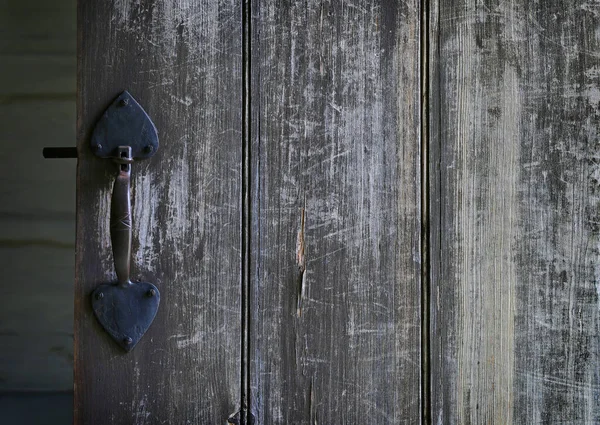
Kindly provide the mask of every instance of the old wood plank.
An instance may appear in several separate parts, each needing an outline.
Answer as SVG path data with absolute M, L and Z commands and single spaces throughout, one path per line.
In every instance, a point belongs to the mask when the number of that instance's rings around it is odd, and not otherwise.
M 75 420 L 76 424 L 221 423 L 239 407 L 240 387 L 240 237 L 239 201 L 240 195 L 241 127 L 240 104 L 241 38 L 240 1 L 160 2 L 147 1 L 79 2 L 78 145 L 81 157 L 78 169 L 76 288 L 75 293 Z M 130 354 L 124 354 L 101 330 L 91 312 L 89 294 L 99 284 L 115 280 L 109 238 L 109 199 L 115 175 L 114 164 L 94 158 L 86 144 L 94 122 L 111 100 L 125 88 L 145 107 L 159 131 L 160 149 L 151 160 L 133 165 L 133 279 L 154 282 L 161 290 L 161 306 L 150 330 Z
M 75 145 L 75 63 L 73 50 L 71 57 L 40 54 L 10 55 L 0 54 L 0 180 L 0 267 L 3 276 L 0 291 L 0 387 L 1 392 L 38 390 L 49 391 L 71 391 L 73 386 L 72 360 L 73 356 L 73 298 L 75 231 L 75 160 L 45 161 L 41 154 L 43 147 L 49 145 Z M 68 26 L 69 15 L 62 16 L 55 24 Z M 16 15 L 17 22 L 23 18 Z M 70 35 L 75 39 L 75 31 Z
M 62 425 L 72 423 L 72 413 L 73 407 L 72 398 L 72 394 L 63 392 L 51 393 L 38 392 L 34 393 L 0 394 L 0 410 L 3 415 L 2 417 L 3 425 L 20 425 L 31 424 Z
M 75 145 L 75 137 L 75 3 L 71 0 L 52 2 L 35 1 L 22 2 L 10 0 L 0 3 L 0 197 L 0 263 L 4 284 L 0 289 L 0 390 L 5 393 L 12 391 L 68 391 L 72 390 L 74 245 L 75 227 L 75 161 L 45 162 L 41 154 L 42 147 L 51 144 Z
M 0 289 L 0 391 L 5 393 L 9 391 L 71 391 L 73 383 L 73 295 L 74 242 L 64 247 L 50 243 L 43 244 L 38 241 L 25 240 L 12 243 L 0 242 L 0 265 L 3 274 Z M 71 229 L 72 236 L 75 229 Z
M 598 141 L 600 46 L 598 35 L 600 8 L 593 2 L 551 1 L 481 2 L 436 0 L 432 5 L 431 36 L 431 160 L 432 316 L 432 417 L 437 424 L 526 423 L 566 423 L 591 424 L 600 422 L 598 287 L 599 242 L 598 211 Z
M 44 0 L 3 0 L 0 4 L 0 55 L 27 54 L 32 56 L 49 55 L 74 55 L 76 48 L 76 0 L 58 0 L 49 2 Z
M 2 240 L 47 239 L 66 244 L 74 245 L 75 199 L 75 182 L 76 160 L 45 160 L 42 155 L 42 147 L 50 145 L 75 146 L 75 101 L 58 101 L 50 99 L 40 99 L 35 101 L 13 102 L 5 104 L 0 103 L 0 179 L 3 183 L 0 192 L 0 232 Z
M 0 103 L 17 98 L 31 99 L 52 98 L 75 101 L 76 35 L 76 0 L 47 1 L 41 0 L 5 0 L 0 3 Z
M 2 66 L 0 84 L 0 104 L 22 100 L 42 100 L 75 101 L 76 73 L 76 59 L 75 54 L 69 55 L 15 55 L 1 54 L 0 59 Z
M 296 424 L 419 423 L 420 417 L 420 207 L 419 60 L 419 2 L 350 1 L 345 3 L 310 1 L 280 7 L 277 1 L 257 1 L 253 3 L 252 102 L 252 146 L 253 204 L 250 355 L 251 403 L 258 424 Z

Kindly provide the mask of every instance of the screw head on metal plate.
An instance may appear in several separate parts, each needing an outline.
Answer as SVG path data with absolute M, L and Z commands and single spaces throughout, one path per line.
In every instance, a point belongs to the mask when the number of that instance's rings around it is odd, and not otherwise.
M 91 139 L 91 147 L 95 155 L 104 158 L 115 157 L 115 152 L 119 146 L 132 146 L 132 157 L 135 161 L 152 157 L 158 149 L 158 134 L 155 126 L 149 116 L 129 92 L 124 91 L 116 98 L 106 110 L 95 126 Z
M 118 166 L 118 171 L 113 188 L 110 213 L 110 228 L 113 257 L 117 281 L 111 284 L 103 284 L 97 287 L 92 294 L 92 307 L 97 320 L 116 343 L 126 351 L 132 350 L 146 332 L 156 316 L 160 301 L 160 293 L 154 284 L 146 283 L 130 282 L 130 269 L 132 231 L 130 186 L 131 165 L 134 161 L 151 157 L 158 150 L 158 135 L 154 125 L 147 114 L 126 90 L 118 96 L 106 110 L 96 125 L 91 138 L 91 147 L 96 155 L 103 158 L 111 158 Z
M 147 330 L 155 318 L 160 302 L 160 293 L 154 284 L 132 282 L 126 285 L 116 284 L 105 284 L 98 286 L 92 295 L 92 307 L 97 320 L 116 343 L 126 351 L 133 349 Z M 149 296 L 150 292 L 154 295 Z

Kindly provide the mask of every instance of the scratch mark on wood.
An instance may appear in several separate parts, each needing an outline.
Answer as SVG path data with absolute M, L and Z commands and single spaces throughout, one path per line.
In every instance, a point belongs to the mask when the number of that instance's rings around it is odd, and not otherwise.
M 311 378 L 308 400 L 309 398 L 309 411 L 310 419 L 312 423 L 312 425 L 318 425 L 316 415 L 315 402 L 316 404 L 316 392 L 314 380 L 314 377 Z
M 282 7 L 274 0 L 252 2 L 256 17 L 253 26 L 253 112 L 253 183 L 252 298 L 251 375 L 254 411 L 260 424 L 360 423 L 375 420 L 384 423 L 419 423 L 420 277 L 419 248 L 420 222 L 419 141 L 419 2 L 350 1 L 342 3 L 314 0 Z M 390 352 L 390 362 L 360 361 L 381 356 Z
M 434 68 L 430 144 L 436 160 L 432 163 L 432 233 L 434 237 L 432 280 L 436 296 L 432 326 L 432 416 L 440 423 L 597 423 L 600 419 L 598 364 L 600 360 L 597 265 L 600 261 L 598 214 L 598 131 L 591 123 L 598 120 L 600 97 L 598 93 L 599 38 L 592 28 L 598 28 L 600 15 L 576 3 L 561 0 L 554 2 L 474 2 L 437 0 L 432 7 L 431 28 L 439 37 L 432 37 L 431 60 Z
M 242 116 L 238 98 L 241 92 L 241 5 L 240 1 L 142 0 L 116 0 L 112 2 L 78 2 L 79 71 L 78 76 L 78 144 L 80 156 L 78 169 L 77 258 L 75 344 L 75 423 L 121 424 L 126 423 L 224 423 L 228 413 L 239 408 L 241 358 L 236 348 L 241 338 L 239 314 L 241 303 L 239 282 L 240 258 L 239 208 Z M 151 116 L 159 132 L 160 148 L 152 159 L 134 164 L 132 173 L 133 215 L 132 277 L 156 283 L 161 292 L 161 306 L 151 328 L 132 354 L 123 356 L 99 333 L 89 309 L 89 293 L 98 283 L 112 280 L 113 271 L 108 226 L 111 187 L 115 175 L 108 164 L 91 156 L 86 139 L 99 114 L 123 88 L 131 91 Z
M 302 314 L 302 301 L 304 296 L 305 286 L 305 275 L 306 271 L 305 254 L 305 204 L 301 209 L 300 227 L 298 231 L 296 257 L 299 274 L 298 278 L 297 303 L 297 315 L 299 318 Z

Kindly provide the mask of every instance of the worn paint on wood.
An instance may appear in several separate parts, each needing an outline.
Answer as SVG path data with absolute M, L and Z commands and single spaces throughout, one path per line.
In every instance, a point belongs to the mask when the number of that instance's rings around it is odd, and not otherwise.
M 600 58 L 600 10 L 597 3 L 562 1 L 477 2 L 437 0 L 431 7 L 431 90 L 430 139 L 432 278 L 431 295 L 432 417 L 435 424 L 528 423 L 598 423 L 600 416 L 598 289 L 599 240 L 598 215 L 598 137 Z
M 239 4 L 156 4 L 121 0 L 111 5 L 80 4 L 80 114 L 79 225 L 76 344 L 76 417 L 79 423 L 102 423 L 221 422 L 239 407 L 241 357 L 249 355 L 250 406 L 259 423 L 412 423 L 420 421 L 421 367 L 428 354 L 421 353 L 420 126 L 429 124 L 431 279 L 431 414 L 433 423 L 596 423 L 600 420 L 598 306 L 597 130 L 599 103 L 598 7 L 594 3 L 433 1 L 430 8 L 430 111 L 428 123 L 420 122 L 419 2 L 308 2 L 281 7 L 274 1 L 252 2 L 251 251 L 249 353 L 240 353 L 240 272 L 241 116 L 241 17 Z M 87 296 L 96 284 L 113 279 L 107 220 L 113 167 L 92 157 L 84 145 L 92 123 L 114 95 L 128 87 L 150 113 L 161 132 L 161 152 L 148 163 L 134 165 L 134 274 L 159 285 L 164 299 L 155 324 L 131 356 L 123 356 L 102 333 L 90 314 Z
M 253 3 L 252 90 L 252 155 L 253 201 L 250 358 L 251 406 L 259 424 L 297 424 L 418 423 L 420 419 L 420 257 L 419 2 L 302 2 L 282 7 L 275 1 L 257 1 Z
M 158 2 L 121 0 L 113 2 L 79 2 L 78 148 L 81 156 L 78 169 L 75 354 L 75 419 L 77 424 L 222 423 L 239 408 L 240 386 L 240 244 L 241 78 L 241 25 L 239 1 Z M 153 119 L 159 132 L 160 149 L 151 160 L 132 164 L 133 215 L 133 243 L 132 278 L 157 284 L 161 292 L 161 305 L 153 325 L 131 353 L 125 355 L 102 330 L 91 313 L 89 294 L 98 284 L 115 281 L 109 238 L 109 203 L 117 167 L 109 161 L 95 158 L 87 145 L 94 122 L 115 96 L 127 88 Z

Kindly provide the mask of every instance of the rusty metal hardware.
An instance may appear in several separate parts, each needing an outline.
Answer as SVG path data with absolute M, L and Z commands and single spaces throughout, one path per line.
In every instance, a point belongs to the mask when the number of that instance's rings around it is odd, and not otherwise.
M 130 281 L 130 270 L 132 231 L 130 186 L 132 165 L 135 161 L 149 158 L 155 154 L 158 148 L 158 138 L 156 128 L 146 113 L 126 90 L 110 105 L 96 125 L 91 140 L 91 148 L 98 157 L 110 159 L 118 165 L 118 171 L 113 188 L 111 203 L 110 226 L 112 250 L 117 282 L 99 285 L 92 293 L 92 307 L 98 321 L 106 331 L 124 350 L 129 351 L 137 344 L 152 323 L 157 312 L 160 301 L 160 294 L 156 286 L 150 283 Z

